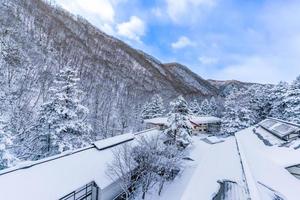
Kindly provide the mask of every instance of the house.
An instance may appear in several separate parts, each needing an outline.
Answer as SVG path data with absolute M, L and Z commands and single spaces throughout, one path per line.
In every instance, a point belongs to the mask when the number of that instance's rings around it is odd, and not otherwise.
M 297 138 L 300 136 L 300 125 L 289 122 L 286 121 L 273 118 L 268 118 L 259 123 L 259 126 L 263 128 L 269 132 L 270 133 L 282 140 L 287 141 Z
M 137 139 L 143 136 L 150 136 L 158 133 L 158 130 L 153 129 L 133 134 L 125 134 L 98 141 L 87 147 L 78 150 L 65 152 L 61 154 L 36 161 L 23 163 L 17 166 L 0 171 L 0 199 L 11 200 L 77 200 L 81 199 L 98 200 L 111 200 L 122 192 L 118 182 L 108 177 L 107 172 L 107 166 L 113 159 L 113 153 L 114 149 L 125 143 L 135 144 Z
M 166 117 L 155 117 L 157 118 L 145 119 L 144 118 L 144 122 L 147 126 L 147 128 L 158 128 L 160 130 L 165 130 L 163 129 L 167 128 L 168 124 L 168 118 Z
M 221 123 L 221 119 L 213 116 L 194 116 L 189 119 L 192 125 L 193 125 L 193 129 L 195 134 L 200 133 L 217 133 L 220 131 Z
M 189 120 L 192 125 L 193 129 L 193 131 L 195 134 L 202 133 L 216 133 L 220 131 L 221 121 L 221 119 L 216 117 L 210 116 L 189 116 Z M 168 118 L 166 117 L 156 117 L 158 118 L 146 119 L 145 118 L 144 122 L 151 127 L 156 127 L 160 129 L 161 130 L 165 129 L 168 125 Z

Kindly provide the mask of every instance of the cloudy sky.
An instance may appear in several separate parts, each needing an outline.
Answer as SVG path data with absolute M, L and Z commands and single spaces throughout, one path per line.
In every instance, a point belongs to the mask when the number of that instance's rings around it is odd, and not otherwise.
M 55 0 L 61 6 L 73 13 L 81 15 L 105 32 L 121 39 L 134 47 L 142 50 L 156 57 L 163 62 L 179 62 L 187 66 L 204 78 L 221 79 L 234 79 L 246 81 L 265 83 L 275 83 L 282 80 L 291 82 L 300 72 L 300 0 L 295 0 Z

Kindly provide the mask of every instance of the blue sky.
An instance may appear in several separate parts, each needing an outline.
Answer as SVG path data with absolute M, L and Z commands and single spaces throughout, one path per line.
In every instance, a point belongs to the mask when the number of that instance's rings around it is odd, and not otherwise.
M 233 79 L 244 81 L 266 83 L 276 83 L 281 80 L 290 81 L 294 80 L 296 76 L 300 74 L 300 1 L 284 0 L 55 0 L 61 6 L 73 13 L 81 15 L 105 32 L 119 38 L 134 47 L 142 50 L 154 56 L 163 62 L 180 62 L 204 78 L 224 80 Z

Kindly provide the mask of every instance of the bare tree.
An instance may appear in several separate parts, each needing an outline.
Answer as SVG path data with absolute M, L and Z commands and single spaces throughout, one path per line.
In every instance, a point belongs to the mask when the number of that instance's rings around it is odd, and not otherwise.
M 114 151 L 114 161 L 108 166 L 107 175 L 115 181 L 119 183 L 125 194 L 127 200 L 132 193 L 133 193 L 132 188 L 137 188 L 141 190 L 142 194 L 142 199 L 145 199 L 147 192 L 156 185 L 158 185 L 158 194 L 160 195 L 166 181 L 172 181 L 181 168 L 181 162 L 184 152 L 179 150 L 175 145 L 165 145 L 159 135 L 153 137 L 143 137 L 137 141 L 139 143 L 135 146 L 131 146 L 126 144 Z
M 132 148 L 129 144 L 125 144 L 118 148 L 113 151 L 114 159 L 108 166 L 107 169 L 106 173 L 108 177 L 109 177 L 114 181 L 118 182 L 126 197 L 126 199 L 128 199 L 131 193 L 130 186 L 138 179 L 133 177 L 137 175 L 135 173 L 136 163 L 132 156 Z

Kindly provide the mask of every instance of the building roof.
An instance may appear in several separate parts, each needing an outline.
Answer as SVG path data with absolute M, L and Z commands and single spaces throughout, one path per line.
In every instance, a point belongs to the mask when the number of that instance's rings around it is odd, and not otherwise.
M 260 126 L 267 130 L 271 133 L 282 139 L 286 136 L 287 136 L 294 133 L 300 133 L 300 125 L 295 124 L 285 121 L 273 118 L 268 118 L 259 123 Z
M 144 122 L 148 124 L 161 125 L 167 125 L 168 123 L 168 118 L 166 117 L 155 117 L 157 118 L 145 119 Z
M 27 162 L 24 164 L 11 168 L 0 171 L 0 198 L 8 200 L 18 200 L 22 199 L 27 200 L 51 200 L 58 199 L 71 192 L 92 181 L 95 181 L 100 188 L 104 188 L 113 182 L 106 174 L 107 164 L 113 160 L 113 149 L 117 146 L 125 142 L 134 143 L 139 137 L 157 134 L 158 132 L 155 128 L 141 133 L 121 135 L 99 141 L 88 147 L 71 152 L 65 152 L 62 154 L 33 162 Z
M 250 187 L 258 193 L 254 192 L 257 197 L 251 199 L 259 199 L 263 200 L 267 199 L 275 199 L 270 196 L 270 192 L 272 192 L 274 196 L 284 197 L 281 199 L 295 200 L 299 200 L 299 195 L 300 181 L 292 175 L 285 169 L 288 167 L 300 163 L 300 151 L 290 147 L 283 147 L 279 145 L 267 146 L 253 131 L 254 126 L 235 133 L 235 136 L 240 147 L 240 151 L 243 155 L 244 164 L 244 168 L 247 168 L 249 179 L 247 179 L 250 191 Z M 255 132 L 262 133 L 267 131 L 259 126 Z M 266 138 L 267 140 L 273 138 Z M 270 141 L 271 144 L 274 141 Z M 252 181 L 248 180 L 252 179 Z
M 257 125 L 240 131 L 233 136 L 225 138 L 221 138 L 224 142 L 210 144 L 201 140 L 200 137 L 208 137 L 204 135 L 193 137 L 193 145 L 190 149 L 189 156 L 190 160 L 181 175 L 171 183 L 168 187 L 164 187 L 164 190 L 160 196 L 154 196 L 149 199 L 163 200 L 167 199 L 178 200 L 186 199 L 190 200 L 207 199 L 236 199 L 271 200 L 278 199 L 299 200 L 299 195 L 300 181 L 288 172 L 286 168 L 300 163 L 300 151 L 291 147 L 281 147 L 278 145 L 268 146 L 252 131 Z M 262 133 L 263 137 L 268 136 L 266 140 L 271 140 L 270 144 L 280 139 L 269 133 L 259 125 L 256 132 Z M 231 182 L 226 186 L 219 183 Z
M 221 122 L 221 119 L 213 116 L 190 116 L 189 119 L 192 123 L 196 124 L 209 123 L 216 123 Z M 146 121 L 144 122 L 148 124 L 163 125 L 168 125 L 168 117 L 156 117 L 158 118 L 147 119 L 143 120 Z
M 192 116 L 190 119 L 190 121 L 194 123 L 195 124 L 211 123 L 217 123 L 221 122 L 221 119 L 217 117 L 211 116 Z

